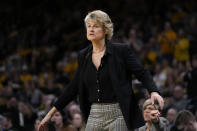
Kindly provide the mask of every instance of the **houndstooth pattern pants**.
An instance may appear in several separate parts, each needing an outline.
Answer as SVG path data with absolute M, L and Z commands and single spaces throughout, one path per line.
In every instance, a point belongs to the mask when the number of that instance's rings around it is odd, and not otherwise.
M 92 104 L 89 117 L 87 123 L 85 131 L 128 131 L 126 124 L 121 111 L 118 102 L 116 105 L 116 103 L 114 104 Z

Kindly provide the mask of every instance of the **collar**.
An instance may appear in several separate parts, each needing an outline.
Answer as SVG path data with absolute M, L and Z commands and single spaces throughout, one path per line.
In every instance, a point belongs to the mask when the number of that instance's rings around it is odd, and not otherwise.
M 112 54 L 112 43 L 110 41 L 106 40 L 106 50 L 104 55 L 111 54 Z M 86 60 L 92 53 L 93 48 L 92 44 L 90 44 L 87 50 Z

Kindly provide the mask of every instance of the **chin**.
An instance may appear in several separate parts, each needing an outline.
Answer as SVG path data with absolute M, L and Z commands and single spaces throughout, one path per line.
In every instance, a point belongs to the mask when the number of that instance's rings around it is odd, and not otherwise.
M 144 116 L 144 121 L 147 121 L 145 122 L 149 121 L 149 119 L 145 117 Z
M 98 41 L 98 39 L 90 38 L 87 40 L 92 41 Z
M 88 38 L 89 41 L 94 41 L 95 39 Z

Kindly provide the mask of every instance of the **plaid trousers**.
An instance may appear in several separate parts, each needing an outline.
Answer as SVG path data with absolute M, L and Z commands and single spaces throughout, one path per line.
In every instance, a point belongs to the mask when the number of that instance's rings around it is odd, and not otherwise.
M 100 103 L 102 104 L 92 104 L 90 112 L 86 126 L 85 131 L 128 131 L 126 124 L 121 111 L 118 103 L 112 104 L 104 104 Z

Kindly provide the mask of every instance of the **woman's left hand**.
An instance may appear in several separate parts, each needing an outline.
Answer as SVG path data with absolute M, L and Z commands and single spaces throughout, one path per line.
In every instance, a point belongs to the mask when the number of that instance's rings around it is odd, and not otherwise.
M 156 92 L 152 92 L 151 95 L 151 100 L 153 105 L 156 100 L 159 104 L 161 111 L 163 109 L 164 105 L 164 101 L 162 97 Z

